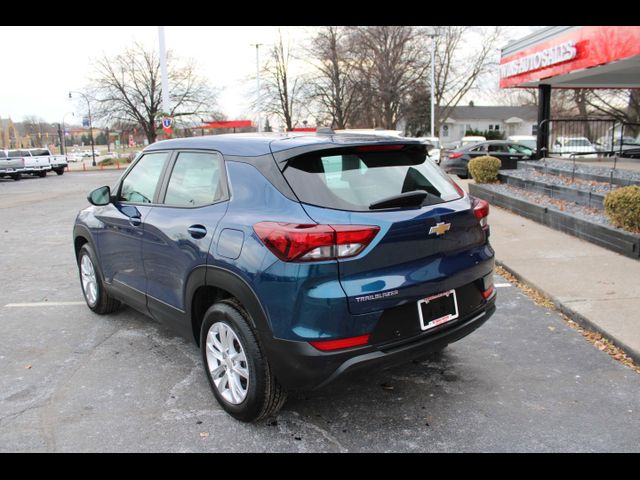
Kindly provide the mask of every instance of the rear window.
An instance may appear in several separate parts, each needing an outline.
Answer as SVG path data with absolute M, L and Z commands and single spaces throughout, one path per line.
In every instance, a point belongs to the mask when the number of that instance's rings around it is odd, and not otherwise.
M 305 203 L 328 208 L 353 211 L 369 211 L 372 203 L 407 192 L 423 190 L 429 193 L 422 205 L 441 203 L 460 198 L 460 195 L 448 177 L 434 164 L 426 159 L 424 147 L 420 148 L 409 147 L 399 151 L 359 151 L 355 148 L 327 151 L 315 152 L 297 157 L 289 161 L 283 172 L 285 177 L 300 200 Z
M 29 152 L 24 150 L 9 150 L 8 154 L 10 158 L 11 157 L 17 157 L 30 156 Z
M 33 149 L 31 150 L 30 150 L 32 155 L 35 156 L 49 156 L 50 154 L 51 153 L 47 150 L 43 149 Z
M 573 139 L 575 140 L 571 140 L 567 141 L 565 145 L 570 147 L 577 146 L 575 147 L 586 146 L 591 146 L 588 140 L 584 139 Z
M 0 150 L 0 158 L 7 158 L 7 155 L 5 151 Z

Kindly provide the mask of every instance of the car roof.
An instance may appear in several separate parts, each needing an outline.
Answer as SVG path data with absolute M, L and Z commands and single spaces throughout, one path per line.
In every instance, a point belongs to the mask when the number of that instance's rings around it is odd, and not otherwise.
M 479 142 L 463 146 L 456 149 L 457 150 L 461 151 L 465 151 L 476 148 L 480 146 L 487 145 L 511 144 L 518 143 L 514 141 L 502 140 L 489 140 L 487 141 Z
M 309 147 L 313 150 L 325 148 L 332 148 L 376 143 L 380 144 L 397 143 L 420 143 L 412 139 L 392 136 L 344 133 L 323 133 L 288 132 L 284 133 L 248 133 L 226 134 L 182 138 L 159 141 L 145 148 L 145 152 L 169 149 L 197 149 L 216 150 L 224 155 L 250 157 L 265 155 L 271 153 L 275 154 L 303 147 Z

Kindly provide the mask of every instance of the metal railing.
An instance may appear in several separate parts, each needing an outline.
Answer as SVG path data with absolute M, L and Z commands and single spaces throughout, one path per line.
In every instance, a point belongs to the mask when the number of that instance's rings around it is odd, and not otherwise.
M 546 120 L 540 123 L 538 128 L 540 132 L 547 123 L 548 133 L 548 145 L 543 146 L 539 157 L 557 156 L 570 158 L 599 157 L 617 157 L 629 158 L 640 158 L 640 123 L 622 122 L 612 118 L 576 118 L 568 119 L 562 118 Z
M 576 160 L 581 158 L 612 157 L 613 165 L 610 171 L 610 187 L 612 186 L 614 174 L 617 168 L 617 162 L 619 158 L 633 158 L 640 159 L 640 123 L 622 122 L 612 118 L 579 118 L 575 119 L 551 119 L 541 122 L 538 127 L 538 131 L 542 132 L 544 127 L 548 128 L 548 145 L 542 147 L 539 158 L 543 160 L 546 169 L 546 157 L 566 157 L 572 160 L 572 180 L 575 180 L 576 166 Z

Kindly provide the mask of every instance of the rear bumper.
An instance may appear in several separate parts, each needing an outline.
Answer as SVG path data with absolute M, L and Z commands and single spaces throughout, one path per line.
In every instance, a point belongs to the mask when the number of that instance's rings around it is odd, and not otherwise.
M 291 341 L 269 338 L 262 338 L 272 368 L 280 383 L 288 390 L 309 390 L 322 387 L 348 374 L 372 368 L 388 367 L 408 361 L 442 349 L 447 345 L 463 338 L 482 325 L 496 311 L 495 301 L 496 297 L 495 292 L 481 307 L 450 323 L 445 324 L 440 327 L 409 338 L 329 353 L 319 351 L 306 342 Z

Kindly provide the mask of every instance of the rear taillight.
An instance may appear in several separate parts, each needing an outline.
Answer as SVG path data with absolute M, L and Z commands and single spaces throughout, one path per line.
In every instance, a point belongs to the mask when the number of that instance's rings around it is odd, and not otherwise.
M 360 336 L 334 340 L 308 342 L 315 348 L 322 351 L 332 351 L 340 349 L 349 348 L 365 345 L 368 343 L 370 334 Z
M 448 153 L 447 155 L 449 159 L 453 159 L 458 158 L 464 155 L 461 153 Z
M 482 292 L 482 295 L 484 299 L 487 299 L 493 294 L 494 290 L 494 286 L 492 286 L 486 290 Z
M 474 199 L 473 208 L 474 213 L 475 217 L 479 220 L 481 226 L 484 228 L 488 226 L 488 220 L 487 218 L 489 214 L 489 205 L 487 201 L 480 199 Z
M 352 257 L 363 251 L 380 230 L 378 226 L 335 225 L 299 224 L 268 222 L 261 222 L 254 225 L 254 231 L 269 250 L 282 260 L 289 262 L 295 261 L 299 262 L 327 260 Z

